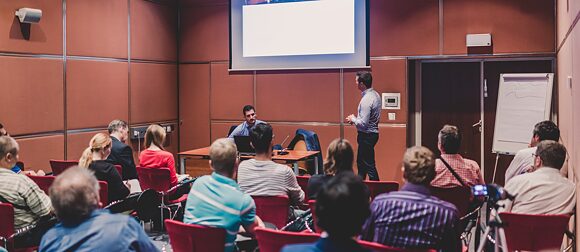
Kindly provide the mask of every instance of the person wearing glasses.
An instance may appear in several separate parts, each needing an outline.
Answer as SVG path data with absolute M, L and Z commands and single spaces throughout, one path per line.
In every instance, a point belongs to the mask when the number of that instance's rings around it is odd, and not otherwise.
M 263 123 L 267 123 L 265 122 L 257 119 L 255 109 L 252 105 L 247 105 L 243 107 L 243 113 L 245 121 L 236 127 L 228 136 L 228 138 L 234 138 L 234 136 L 249 136 L 250 132 L 250 128 L 251 130 L 255 125 Z

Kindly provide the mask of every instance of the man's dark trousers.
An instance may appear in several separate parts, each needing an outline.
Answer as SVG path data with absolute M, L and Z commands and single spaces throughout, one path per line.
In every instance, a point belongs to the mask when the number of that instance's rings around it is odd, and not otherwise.
M 374 147 L 378 141 L 379 137 L 378 133 L 366 133 L 358 131 L 357 141 L 358 145 L 357 162 L 358 171 L 358 175 L 365 180 L 367 173 L 369 177 L 369 180 L 378 181 L 379 177 L 376 168 Z

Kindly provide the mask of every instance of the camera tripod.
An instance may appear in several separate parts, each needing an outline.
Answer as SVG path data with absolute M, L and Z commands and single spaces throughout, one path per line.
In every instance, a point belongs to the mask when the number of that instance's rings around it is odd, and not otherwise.
M 495 213 L 495 217 L 487 222 L 487 226 L 485 230 L 483 235 L 484 239 L 481 243 L 476 251 L 479 252 L 483 252 L 488 240 L 494 242 L 494 252 L 504 251 L 508 252 L 507 245 L 504 229 L 503 231 L 503 223 L 497 211 L 499 207 L 496 203 L 491 203 L 494 205 Z M 493 233 L 492 231 L 493 228 Z

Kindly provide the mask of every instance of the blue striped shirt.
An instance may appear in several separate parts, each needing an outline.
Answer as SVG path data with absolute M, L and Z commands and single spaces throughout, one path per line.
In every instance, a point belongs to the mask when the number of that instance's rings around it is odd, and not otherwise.
M 369 88 L 362 92 L 362 97 L 360 102 L 358 106 L 358 114 L 353 123 L 356 126 L 357 130 L 366 133 L 379 133 L 378 126 L 380 117 L 381 105 L 381 97 L 373 88 Z
M 459 245 L 459 234 L 456 229 L 456 225 L 458 221 L 458 213 L 456 207 L 450 203 L 441 200 L 431 195 L 429 189 L 425 186 L 408 183 L 399 191 L 380 195 L 375 198 L 371 205 L 371 215 L 364 224 L 361 239 L 381 243 L 389 246 L 401 248 L 431 248 L 444 249 L 444 251 L 456 251 Z
M 184 216 L 184 222 L 187 223 L 223 228 L 226 230 L 225 251 L 233 251 L 235 247 L 234 244 L 240 225 L 249 225 L 253 223 L 255 218 L 255 205 L 253 199 L 248 195 L 242 192 L 236 182 L 232 179 L 215 173 L 210 174 L 197 179 L 193 185 L 187 199 Z

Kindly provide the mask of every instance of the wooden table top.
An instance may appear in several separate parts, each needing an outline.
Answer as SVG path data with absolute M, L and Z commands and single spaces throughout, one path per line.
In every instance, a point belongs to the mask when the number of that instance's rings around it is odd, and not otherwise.
M 307 151 L 291 150 L 287 150 L 288 154 L 284 155 L 277 155 L 278 151 L 274 151 L 274 155 L 272 157 L 273 161 L 274 160 L 299 161 L 315 155 L 319 153 L 319 151 Z M 209 158 L 209 147 L 202 148 L 186 151 L 177 154 L 181 157 L 196 157 Z M 242 158 L 247 159 L 253 158 L 253 156 L 242 156 Z

